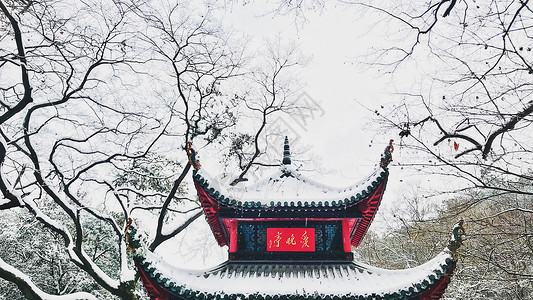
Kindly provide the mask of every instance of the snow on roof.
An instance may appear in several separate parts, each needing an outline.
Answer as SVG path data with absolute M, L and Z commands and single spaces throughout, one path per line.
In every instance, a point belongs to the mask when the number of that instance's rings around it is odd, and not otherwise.
M 303 175 L 290 165 L 282 165 L 279 170 L 254 184 L 250 184 L 247 182 L 242 182 L 234 186 L 223 186 L 220 181 L 213 177 L 202 168 L 196 171 L 196 177 L 205 180 L 207 186 L 217 191 L 222 195 L 228 198 L 243 202 L 247 201 L 252 202 L 258 202 L 262 205 L 269 206 L 273 206 L 277 202 L 287 202 L 291 203 L 303 202 L 320 201 L 324 202 L 343 201 L 350 199 L 357 194 L 368 193 L 368 187 L 372 188 L 376 187 L 378 183 L 384 179 L 388 173 L 386 168 L 376 166 L 371 175 L 358 183 L 344 188 L 337 188 L 325 185 L 309 178 Z
M 335 295 L 369 296 L 374 295 L 408 295 L 421 292 L 427 289 L 433 284 L 443 278 L 454 265 L 454 261 L 449 251 L 446 249 L 433 259 L 420 266 L 414 268 L 401 270 L 388 270 L 357 263 L 287 264 L 281 263 L 266 263 L 258 264 L 227 262 L 213 269 L 201 271 L 179 269 L 169 265 L 159 256 L 150 252 L 146 253 L 145 259 L 140 265 L 147 274 L 160 285 L 165 287 L 174 293 L 224 295 L 238 294 L 245 295 L 316 295 L 320 296 Z

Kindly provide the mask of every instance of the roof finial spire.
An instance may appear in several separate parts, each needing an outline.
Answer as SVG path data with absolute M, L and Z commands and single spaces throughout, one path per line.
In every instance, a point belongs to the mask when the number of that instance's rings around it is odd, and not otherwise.
M 285 165 L 290 165 L 291 163 L 290 150 L 288 138 L 286 135 L 284 145 L 283 159 L 282 163 Z

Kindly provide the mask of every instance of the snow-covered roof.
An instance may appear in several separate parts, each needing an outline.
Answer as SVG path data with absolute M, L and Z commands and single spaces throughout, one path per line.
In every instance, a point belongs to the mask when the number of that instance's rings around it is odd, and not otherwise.
M 408 299 L 421 294 L 442 282 L 452 271 L 455 263 L 449 251 L 446 249 L 433 259 L 422 265 L 414 268 L 402 270 L 388 270 L 353 262 L 339 263 L 306 264 L 298 263 L 294 264 L 280 263 L 241 263 L 228 261 L 217 267 L 204 271 L 179 269 L 169 265 L 160 257 L 150 252 L 139 263 L 139 267 L 144 274 L 144 280 L 148 280 L 158 285 L 177 297 L 191 299 L 233 299 L 233 295 L 245 299 L 269 299 L 266 296 L 292 299 L 296 296 L 311 299 L 331 299 L 344 296 L 357 299 Z
M 382 182 L 386 181 L 388 174 L 388 164 L 392 159 L 391 154 L 393 150 L 392 139 L 382 155 L 381 160 L 372 173 L 366 178 L 357 183 L 347 187 L 339 188 L 325 185 L 303 175 L 295 168 L 291 164 L 290 152 L 288 140 L 286 136 L 283 155 L 283 161 L 278 170 L 269 176 L 251 185 L 246 181 L 241 181 L 234 186 L 221 184 L 219 180 L 211 176 L 205 169 L 200 167 L 197 161 L 191 155 L 191 162 L 196 166 L 193 177 L 200 187 L 204 189 L 210 196 L 224 205 L 247 209 L 281 207 L 293 207 L 302 208 L 315 207 L 332 208 L 352 205 L 366 198 L 373 193 Z
M 348 187 L 338 188 L 325 185 L 303 175 L 290 165 L 282 165 L 277 171 L 254 184 L 249 184 L 242 182 L 235 186 L 223 186 L 207 172 L 202 168 L 195 172 L 194 179 L 212 196 L 223 203 L 246 208 L 277 207 L 285 206 L 292 207 L 340 207 L 356 203 L 370 195 L 388 175 L 388 170 L 380 166 L 376 167 L 372 174 L 360 182 Z

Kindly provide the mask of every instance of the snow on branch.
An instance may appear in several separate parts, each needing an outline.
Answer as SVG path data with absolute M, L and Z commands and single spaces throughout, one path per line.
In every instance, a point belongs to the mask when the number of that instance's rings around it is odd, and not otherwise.
M 118 281 L 111 278 L 98 267 L 82 249 L 76 249 L 75 246 L 74 240 L 67 228 L 62 224 L 51 218 L 42 212 L 36 204 L 32 201 L 26 201 L 25 203 L 30 210 L 42 224 L 54 231 L 62 236 L 68 253 L 71 260 L 79 267 L 90 274 L 99 282 L 104 283 L 112 289 L 118 289 L 119 285 Z
M 34 284 L 28 276 L 7 263 L 0 258 L 0 277 L 17 285 L 26 298 L 31 299 L 59 300 L 72 300 L 81 299 L 98 300 L 95 296 L 89 293 L 84 292 L 80 292 L 66 295 L 51 295 L 44 292 L 38 287 Z

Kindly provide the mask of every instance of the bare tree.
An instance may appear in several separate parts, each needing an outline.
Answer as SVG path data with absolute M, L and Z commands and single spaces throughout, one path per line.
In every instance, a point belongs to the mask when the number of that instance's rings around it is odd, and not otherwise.
M 233 127 L 238 119 L 234 112 L 239 102 L 235 100 L 235 95 L 224 91 L 221 86 L 224 82 L 241 75 L 243 60 L 243 47 L 239 44 L 230 44 L 236 42 L 229 33 L 225 32 L 220 24 L 214 22 L 213 9 L 209 7 L 197 15 L 192 15 L 178 3 L 172 4 L 164 3 L 162 8 L 144 9 L 136 11 L 148 24 L 150 31 L 141 35 L 141 40 L 157 57 L 154 62 L 154 68 L 162 70 L 162 74 L 157 74 L 159 80 L 165 81 L 169 98 L 167 106 L 170 112 L 170 120 L 164 134 L 173 137 L 179 137 L 182 142 L 180 147 L 184 154 L 188 143 L 196 141 L 202 146 L 222 141 L 225 129 Z M 164 234 L 163 227 L 167 219 L 170 207 L 180 187 L 191 168 L 191 162 L 186 160 L 180 174 L 174 182 L 159 211 L 156 235 L 149 248 L 153 251 L 162 243 L 178 234 L 189 224 L 202 215 L 200 207 L 196 206 L 195 213 L 181 225 Z
M 136 278 L 124 235 L 130 220 L 154 216 L 157 222 L 142 224 L 155 227 L 155 235 L 151 237 L 149 249 L 154 250 L 164 242 L 178 234 L 202 214 L 195 200 L 186 198 L 186 179 L 192 167 L 186 153 L 190 141 L 198 148 L 227 142 L 227 128 L 234 128 L 240 117 L 238 111 L 264 108 L 250 102 L 231 88 L 234 77 L 243 78 L 243 46 L 217 23 L 214 8 L 164 2 L 140 2 L 95 0 L 74 3 L 37 1 L 0 1 L 2 21 L 0 35 L 0 187 L 3 197 L 0 201 L 0 213 L 23 208 L 32 214 L 40 226 L 47 228 L 61 241 L 60 246 L 68 255 L 70 262 L 107 292 L 122 299 L 136 299 Z M 28 299 L 48 299 L 54 294 L 68 293 L 69 297 L 96 298 L 91 294 L 75 289 L 54 289 L 38 286 L 16 260 L 8 262 L 0 259 L 0 278 L 14 283 Z M 284 112 L 286 107 L 277 90 L 269 90 L 276 102 L 271 102 L 268 114 Z M 98 240 L 95 227 L 110 234 L 105 248 Z M 274 70 L 285 68 L 290 63 L 281 61 Z M 247 162 L 251 163 L 261 154 L 257 154 Z
M 245 176 L 253 167 L 281 166 L 281 160 L 272 161 L 264 160 L 264 156 L 274 140 L 281 142 L 280 132 L 268 132 L 267 124 L 272 121 L 273 116 L 279 114 L 305 115 L 312 108 L 306 103 L 299 102 L 299 84 L 296 79 L 299 68 L 305 63 L 306 59 L 295 44 L 284 44 L 279 36 L 276 41 L 266 41 L 262 50 L 262 60 L 258 63 L 261 65 L 248 73 L 254 84 L 246 91 L 241 99 L 250 113 L 250 117 L 257 119 L 258 126 L 233 135 L 230 153 L 237 158 L 240 174 L 233 180 L 232 185 L 248 180 Z
M 280 15 L 287 16 L 292 19 L 295 26 L 302 26 L 309 22 L 308 16 L 309 12 L 322 12 L 325 8 L 327 1 L 325 0 L 284 0 L 270 1 L 266 3 L 261 3 L 261 1 L 247 0 L 231 0 L 225 1 L 228 7 L 232 7 L 236 5 L 253 5 L 258 3 L 264 7 L 265 11 L 261 13 L 260 17 L 269 16 L 276 16 Z
M 70 8 L 50 6 L 46 3 L 27 2 L 20 8 L 14 2 L 10 7 L 2 1 L 0 6 L 9 26 L 2 37 L 7 40 L 11 37 L 16 41 L 2 50 L 2 73 L 7 75 L 2 78 L 2 90 L 1 143 L 0 154 L 1 170 L 0 187 L 4 197 L 0 208 L 26 207 L 45 226 L 61 237 L 72 262 L 112 293 L 127 298 L 133 296 L 130 284 L 134 278 L 113 279 L 104 272 L 86 252 L 84 247 L 82 219 L 89 216 L 105 221 L 116 234 L 116 241 L 120 246 L 120 259 L 125 259 L 126 248 L 121 239 L 123 228 L 113 218 L 97 209 L 77 195 L 79 180 L 99 166 L 107 163 L 121 153 L 109 154 L 89 146 L 112 132 L 123 138 L 125 133 L 117 123 L 100 126 L 104 111 L 120 114 L 126 119 L 137 115 L 133 112 L 122 112 L 112 107 L 94 91 L 109 91 L 104 81 L 116 79 L 116 74 L 104 77 L 97 75 L 101 71 L 109 72 L 132 59 L 123 54 L 112 58 L 112 50 L 120 52 L 120 41 L 128 35 L 125 8 L 111 3 L 94 3 Z M 30 279 L 2 260 L 2 278 L 14 282 L 28 299 L 41 299 L 47 295 L 33 284 Z M 57 217 L 46 214 L 36 200 L 46 193 L 67 217 L 68 223 L 58 221 Z M 100 13 L 103 9 L 115 12 L 110 18 Z M 65 11 L 74 12 L 79 16 L 66 16 Z M 99 160 L 92 160 L 91 156 L 100 156 Z M 78 297 L 91 297 L 87 293 Z M 91 19 L 82 17 L 90 15 Z
M 490 181 L 496 177 L 505 178 L 508 183 L 531 179 L 531 171 L 525 166 L 531 163 L 531 136 L 529 128 L 533 111 L 533 102 L 530 98 L 531 92 L 531 48 L 529 44 L 529 27 L 533 20 L 528 1 L 494 1 L 484 4 L 465 1 L 431 1 L 422 6 L 409 3 L 379 7 L 363 2 L 347 2 L 382 14 L 388 22 L 384 27 L 395 26 L 403 41 L 396 41 L 393 46 L 382 49 L 376 62 L 387 72 L 395 72 L 400 64 L 407 68 L 412 63 L 424 59 L 432 68 L 422 68 L 420 77 L 416 75 L 415 89 L 397 91 L 403 101 L 392 108 L 377 112 L 387 125 L 398 130 L 404 146 L 433 155 L 433 163 L 415 162 L 419 164 L 436 166 L 432 171 L 444 168 L 465 179 L 474 187 L 497 189 L 532 195 L 525 189 L 493 186 Z M 397 70 L 399 76 L 406 75 Z

